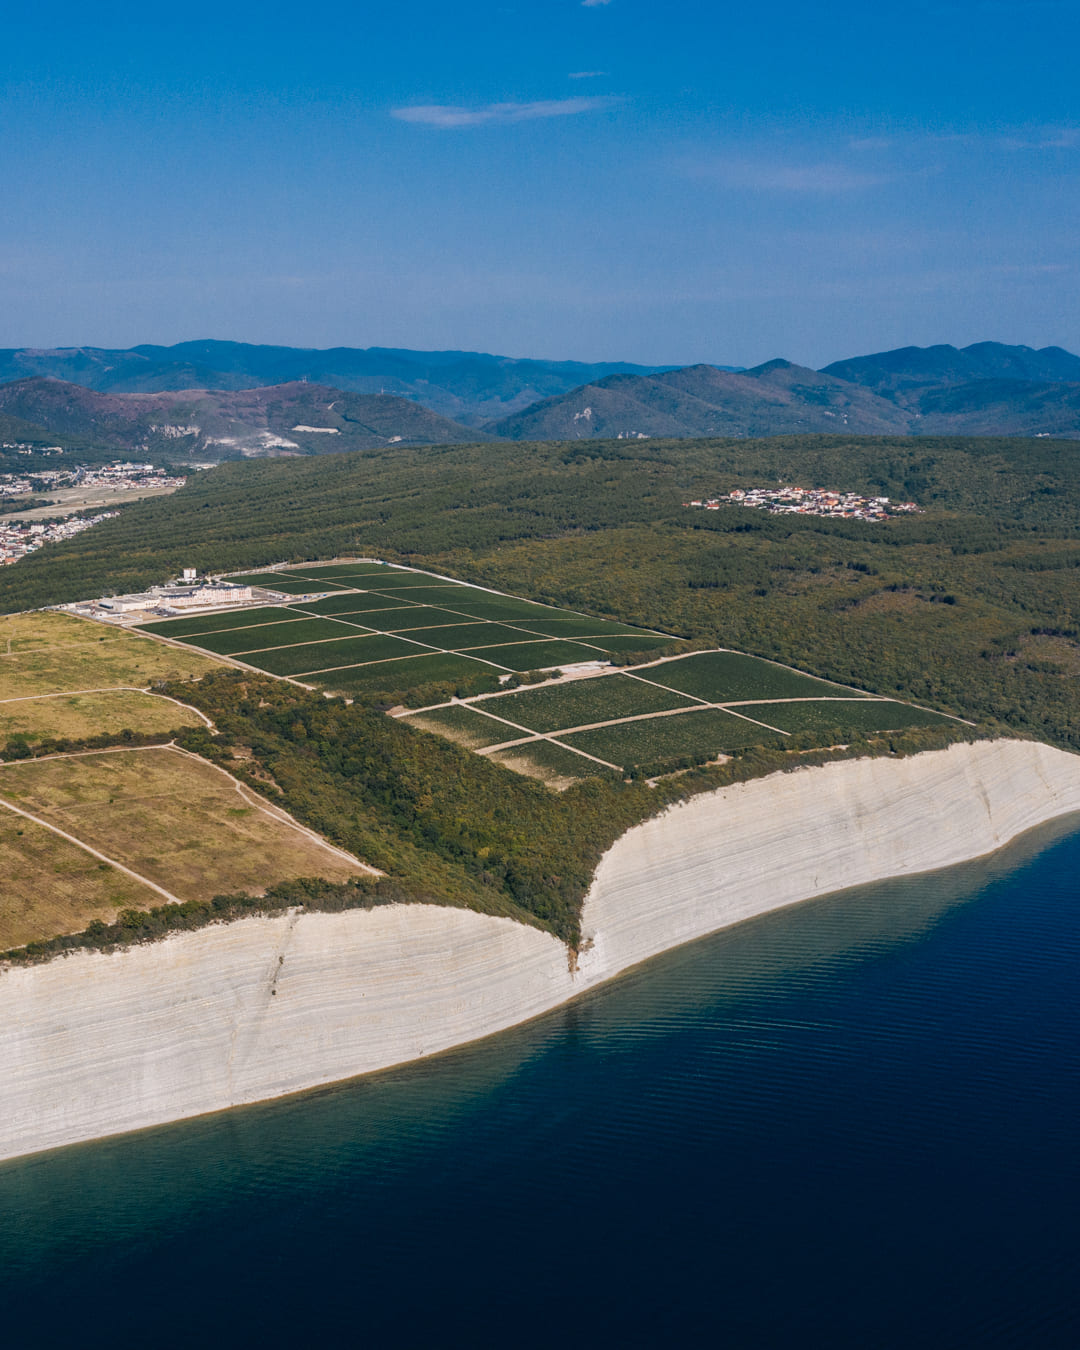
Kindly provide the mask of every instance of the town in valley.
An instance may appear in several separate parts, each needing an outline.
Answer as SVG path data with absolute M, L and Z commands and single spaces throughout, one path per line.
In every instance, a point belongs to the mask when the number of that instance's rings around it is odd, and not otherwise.
M 65 540 L 117 514 L 114 510 L 92 511 L 116 499 L 118 504 L 144 496 L 169 493 L 184 485 L 187 480 L 149 463 L 118 462 L 105 465 L 0 473 L 0 497 L 7 519 L 0 518 L 0 565 L 10 565 L 47 544 Z M 31 453 L 18 443 L 4 444 L 2 448 L 20 453 Z M 56 453 L 63 453 L 60 447 L 51 448 Z
M 727 494 L 705 499 L 695 499 L 684 503 L 685 507 L 715 510 L 727 505 L 752 507 L 776 514 L 790 514 L 878 521 L 897 515 L 920 513 L 922 509 L 914 502 L 893 503 L 887 495 L 870 497 L 850 492 L 844 493 L 825 489 L 779 486 L 775 488 L 734 489 Z

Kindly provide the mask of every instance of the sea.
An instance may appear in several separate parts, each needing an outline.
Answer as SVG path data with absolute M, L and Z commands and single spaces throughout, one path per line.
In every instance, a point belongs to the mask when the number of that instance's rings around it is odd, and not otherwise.
M 531 1023 L 427 1061 L 289 1098 L 0 1165 L 0 1343 L 5 1347 L 612 1347 L 1039 1348 L 1080 1346 L 1080 817 L 1027 836 L 999 854 L 952 869 L 849 891 L 781 910 L 671 952 Z

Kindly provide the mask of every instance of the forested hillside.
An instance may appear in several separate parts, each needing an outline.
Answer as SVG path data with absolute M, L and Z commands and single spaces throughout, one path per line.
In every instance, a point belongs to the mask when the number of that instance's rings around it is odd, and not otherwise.
M 1075 442 L 807 437 L 761 440 L 493 444 L 226 465 L 198 477 L 169 499 L 139 503 L 66 544 L 43 550 L 0 575 L 0 603 L 6 612 L 149 584 L 185 566 L 223 570 L 354 553 L 410 561 L 576 608 L 781 659 L 814 673 L 881 693 L 905 695 L 950 711 L 1080 749 L 1078 580 L 1080 576 L 1080 483 Z M 780 480 L 917 499 L 927 514 L 881 524 L 774 516 L 738 507 L 707 513 L 682 507 L 687 497 Z
M 114 394 L 94 391 L 77 384 L 49 378 L 33 378 L 0 385 L 0 416 L 22 419 L 63 438 L 59 444 L 76 444 L 119 453 L 215 460 L 369 449 L 389 444 L 424 445 L 458 442 L 477 435 L 411 400 L 380 394 L 362 395 L 304 382 L 228 392 L 200 390 L 166 393 Z
M 738 437 L 825 432 L 840 428 L 854 434 L 883 434 L 910 431 L 910 414 L 864 388 L 779 359 L 745 372 L 733 373 L 703 365 L 647 376 L 615 375 L 558 397 L 547 399 L 492 425 L 488 430 L 507 439 L 582 439 L 587 438 L 721 435 Z
M 881 371 L 874 364 L 842 363 L 821 373 L 778 359 L 737 374 L 702 365 L 648 376 L 616 375 L 535 404 L 487 427 L 496 436 L 512 439 L 684 436 L 767 436 L 844 431 L 855 434 L 1072 436 L 1080 432 L 1080 381 L 1038 380 L 1029 376 L 948 378 L 966 362 L 947 367 L 939 378 Z M 839 378 L 835 372 L 851 365 L 864 377 L 859 382 Z M 1005 369 L 1024 369 L 1021 361 L 998 362 Z M 1060 354 L 1080 368 L 1080 360 Z
M 447 443 L 494 437 L 515 440 L 830 434 L 949 436 L 1015 435 L 1067 437 L 1080 434 L 1080 358 L 1060 348 L 1035 349 L 990 342 L 959 349 L 946 345 L 884 352 L 833 363 L 820 372 L 779 358 L 748 369 L 700 363 L 684 367 L 519 360 L 473 353 L 340 348 L 320 351 L 203 340 L 169 348 L 146 346 L 117 352 L 90 348 L 0 351 L 0 408 L 40 425 L 48 434 L 76 436 L 82 444 L 146 453 L 164 450 L 216 459 L 258 453 L 362 449 L 388 442 Z M 302 429 L 314 419 L 316 427 L 330 426 L 344 437 L 330 445 Z

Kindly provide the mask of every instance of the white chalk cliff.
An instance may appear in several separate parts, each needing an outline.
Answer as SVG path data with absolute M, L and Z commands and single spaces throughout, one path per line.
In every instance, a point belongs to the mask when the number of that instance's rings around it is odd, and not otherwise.
M 660 951 L 798 900 L 878 879 L 937 868 L 991 852 L 1034 825 L 1080 809 L 1080 757 L 1032 743 L 1003 741 L 959 746 L 910 758 L 848 761 L 757 780 L 698 796 L 625 834 L 602 859 L 583 910 L 584 947 L 576 971 L 556 938 L 508 920 L 434 906 L 393 906 L 364 911 L 251 918 L 111 954 L 80 952 L 36 967 L 12 967 L 0 974 L 0 1159 L 277 1096 L 413 1059 L 492 1033 L 539 1014 Z

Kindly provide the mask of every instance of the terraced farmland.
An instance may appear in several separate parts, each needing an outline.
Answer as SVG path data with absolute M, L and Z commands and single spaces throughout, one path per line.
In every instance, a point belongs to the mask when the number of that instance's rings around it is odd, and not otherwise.
M 281 596 L 281 604 L 147 625 L 149 631 L 333 693 L 394 703 L 418 689 L 456 690 L 466 701 L 450 700 L 413 712 L 398 711 L 417 728 L 439 734 L 520 772 L 561 787 L 584 777 L 645 766 L 657 771 L 759 745 L 780 744 L 799 734 L 859 735 L 946 722 L 942 715 L 871 696 L 750 655 L 720 649 L 649 661 L 621 671 L 605 666 L 610 656 L 662 647 L 674 639 L 609 619 L 575 613 L 405 568 L 374 564 L 337 564 L 288 569 L 244 578 Z M 498 693 L 498 684 L 529 670 L 550 672 L 547 682 Z M 601 667 L 601 673 L 557 679 L 560 669 Z
M 827 700 L 740 706 L 738 712 L 765 720 L 790 733 L 809 730 L 835 729 L 849 734 L 854 732 L 896 731 L 911 727 L 946 724 L 950 719 L 937 713 L 894 701 L 872 699 L 833 701 Z
M 270 589 L 283 594 L 300 596 L 310 594 L 316 594 L 324 590 L 343 589 L 330 583 L 300 578 L 293 578 L 285 574 L 276 574 L 270 573 L 247 576 L 243 578 L 245 584 Z
M 694 701 L 680 694 L 648 684 L 624 673 L 541 687 L 477 700 L 472 706 L 537 732 L 549 733 L 562 729 L 682 707 L 694 707 Z M 508 735 L 497 738 L 504 740 L 512 738 Z
M 636 635 L 620 634 L 610 635 L 603 634 L 589 638 L 590 643 L 606 653 L 639 652 L 647 652 L 654 648 L 660 648 L 669 644 L 670 639 L 664 636 L 649 634 Z
M 347 622 L 320 618 L 295 619 L 247 628 L 197 635 L 197 644 L 204 649 L 219 654 L 229 655 L 253 650 L 260 651 L 278 647 L 320 642 L 359 636 L 359 628 Z
M 826 732 L 849 736 L 946 723 L 951 719 L 935 712 L 849 690 L 760 659 L 717 650 L 582 678 L 560 680 L 504 694 L 490 694 L 405 715 L 417 726 L 446 736 L 511 768 L 560 787 L 598 773 L 647 767 L 656 772 L 733 753 L 754 746 L 783 745 L 793 734 Z M 759 701 L 748 701 L 746 694 L 759 690 Z
M 486 638 L 489 645 L 495 640 L 504 639 L 507 635 L 504 626 L 476 619 L 471 615 L 435 606 L 409 605 L 402 607 L 399 603 L 392 613 L 388 613 L 377 621 L 380 627 L 386 631 L 398 633 L 411 633 L 415 630 L 438 626 L 459 626 L 464 630 L 464 625 L 470 625 L 474 631 L 482 629 L 481 642 Z M 463 631 L 451 635 L 454 639 L 467 640 L 470 633 Z
M 385 661 L 393 658 L 416 654 L 418 647 L 404 639 L 385 634 L 378 634 L 271 648 L 243 653 L 245 662 L 273 674 L 288 676 L 317 672 L 326 672 L 352 665 Z
M 525 672 L 536 669 L 552 669 L 564 665 L 579 664 L 606 660 L 605 654 L 600 650 L 586 644 L 555 640 L 540 642 L 519 641 L 521 634 L 507 633 L 512 642 L 499 646 L 470 648 L 470 654 L 508 671 Z
M 243 581 L 281 595 L 282 604 L 149 623 L 144 630 L 220 655 L 234 657 L 265 672 L 344 693 L 379 692 L 390 699 L 422 684 L 463 681 L 607 660 L 604 643 L 667 644 L 671 638 L 636 630 L 630 626 L 492 592 L 408 569 L 376 564 L 343 564 L 297 568 L 243 576 Z
M 359 578 L 384 575 L 387 570 L 385 564 L 377 563 L 357 563 L 320 565 L 292 568 L 285 572 L 277 572 L 271 575 L 314 580 L 324 580 L 331 584 L 340 585 L 344 581 L 351 581 Z
M 400 611 L 404 602 L 391 596 L 372 592 L 360 593 L 354 591 L 326 596 L 318 600 L 303 602 L 303 611 L 308 614 L 343 615 L 388 610 Z
M 711 757 L 753 745 L 778 743 L 783 736 L 726 711 L 710 708 L 689 713 L 647 718 L 574 734 L 561 739 L 561 743 L 619 766 L 633 766 L 702 755 Z
M 306 684 L 316 684 L 329 692 L 353 696 L 384 695 L 387 691 L 405 690 L 434 682 L 467 681 L 479 675 L 491 674 L 492 667 L 455 653 L 427 653 L 423 648 L 415 648 L 421 654 L 377 663 L 352 666 L 303 677 Z
M 500 624 L 477 622 L 473 623 L 460 621 L 449 625 L 433 627 L 410 627 L 395 626 L 394 633 L 407 636 L 409 640 L 426 644 L 436 648 L 462 651 L 483 648 L 506 641 L 507 630 Z M 522 634 L 524 640 L 530 635 Z
M 640 671 L 641 676 L 661 685 L 709 702 L 724 702 L 859 694 L 854 691 L 758 658 L 731 651 L 716 651 L 687 655 Z
M 262 608 L 252 608 L 237 612 L 220 611 L 212 613 L 145 624 L 141 626 L 142 631 L 161 634 L 180 640 L 195 636 L 243 627 L 253 627 L 278 622 L 285 618 L 296 620 L 303 618 L 302 614 L 267 606 Z

